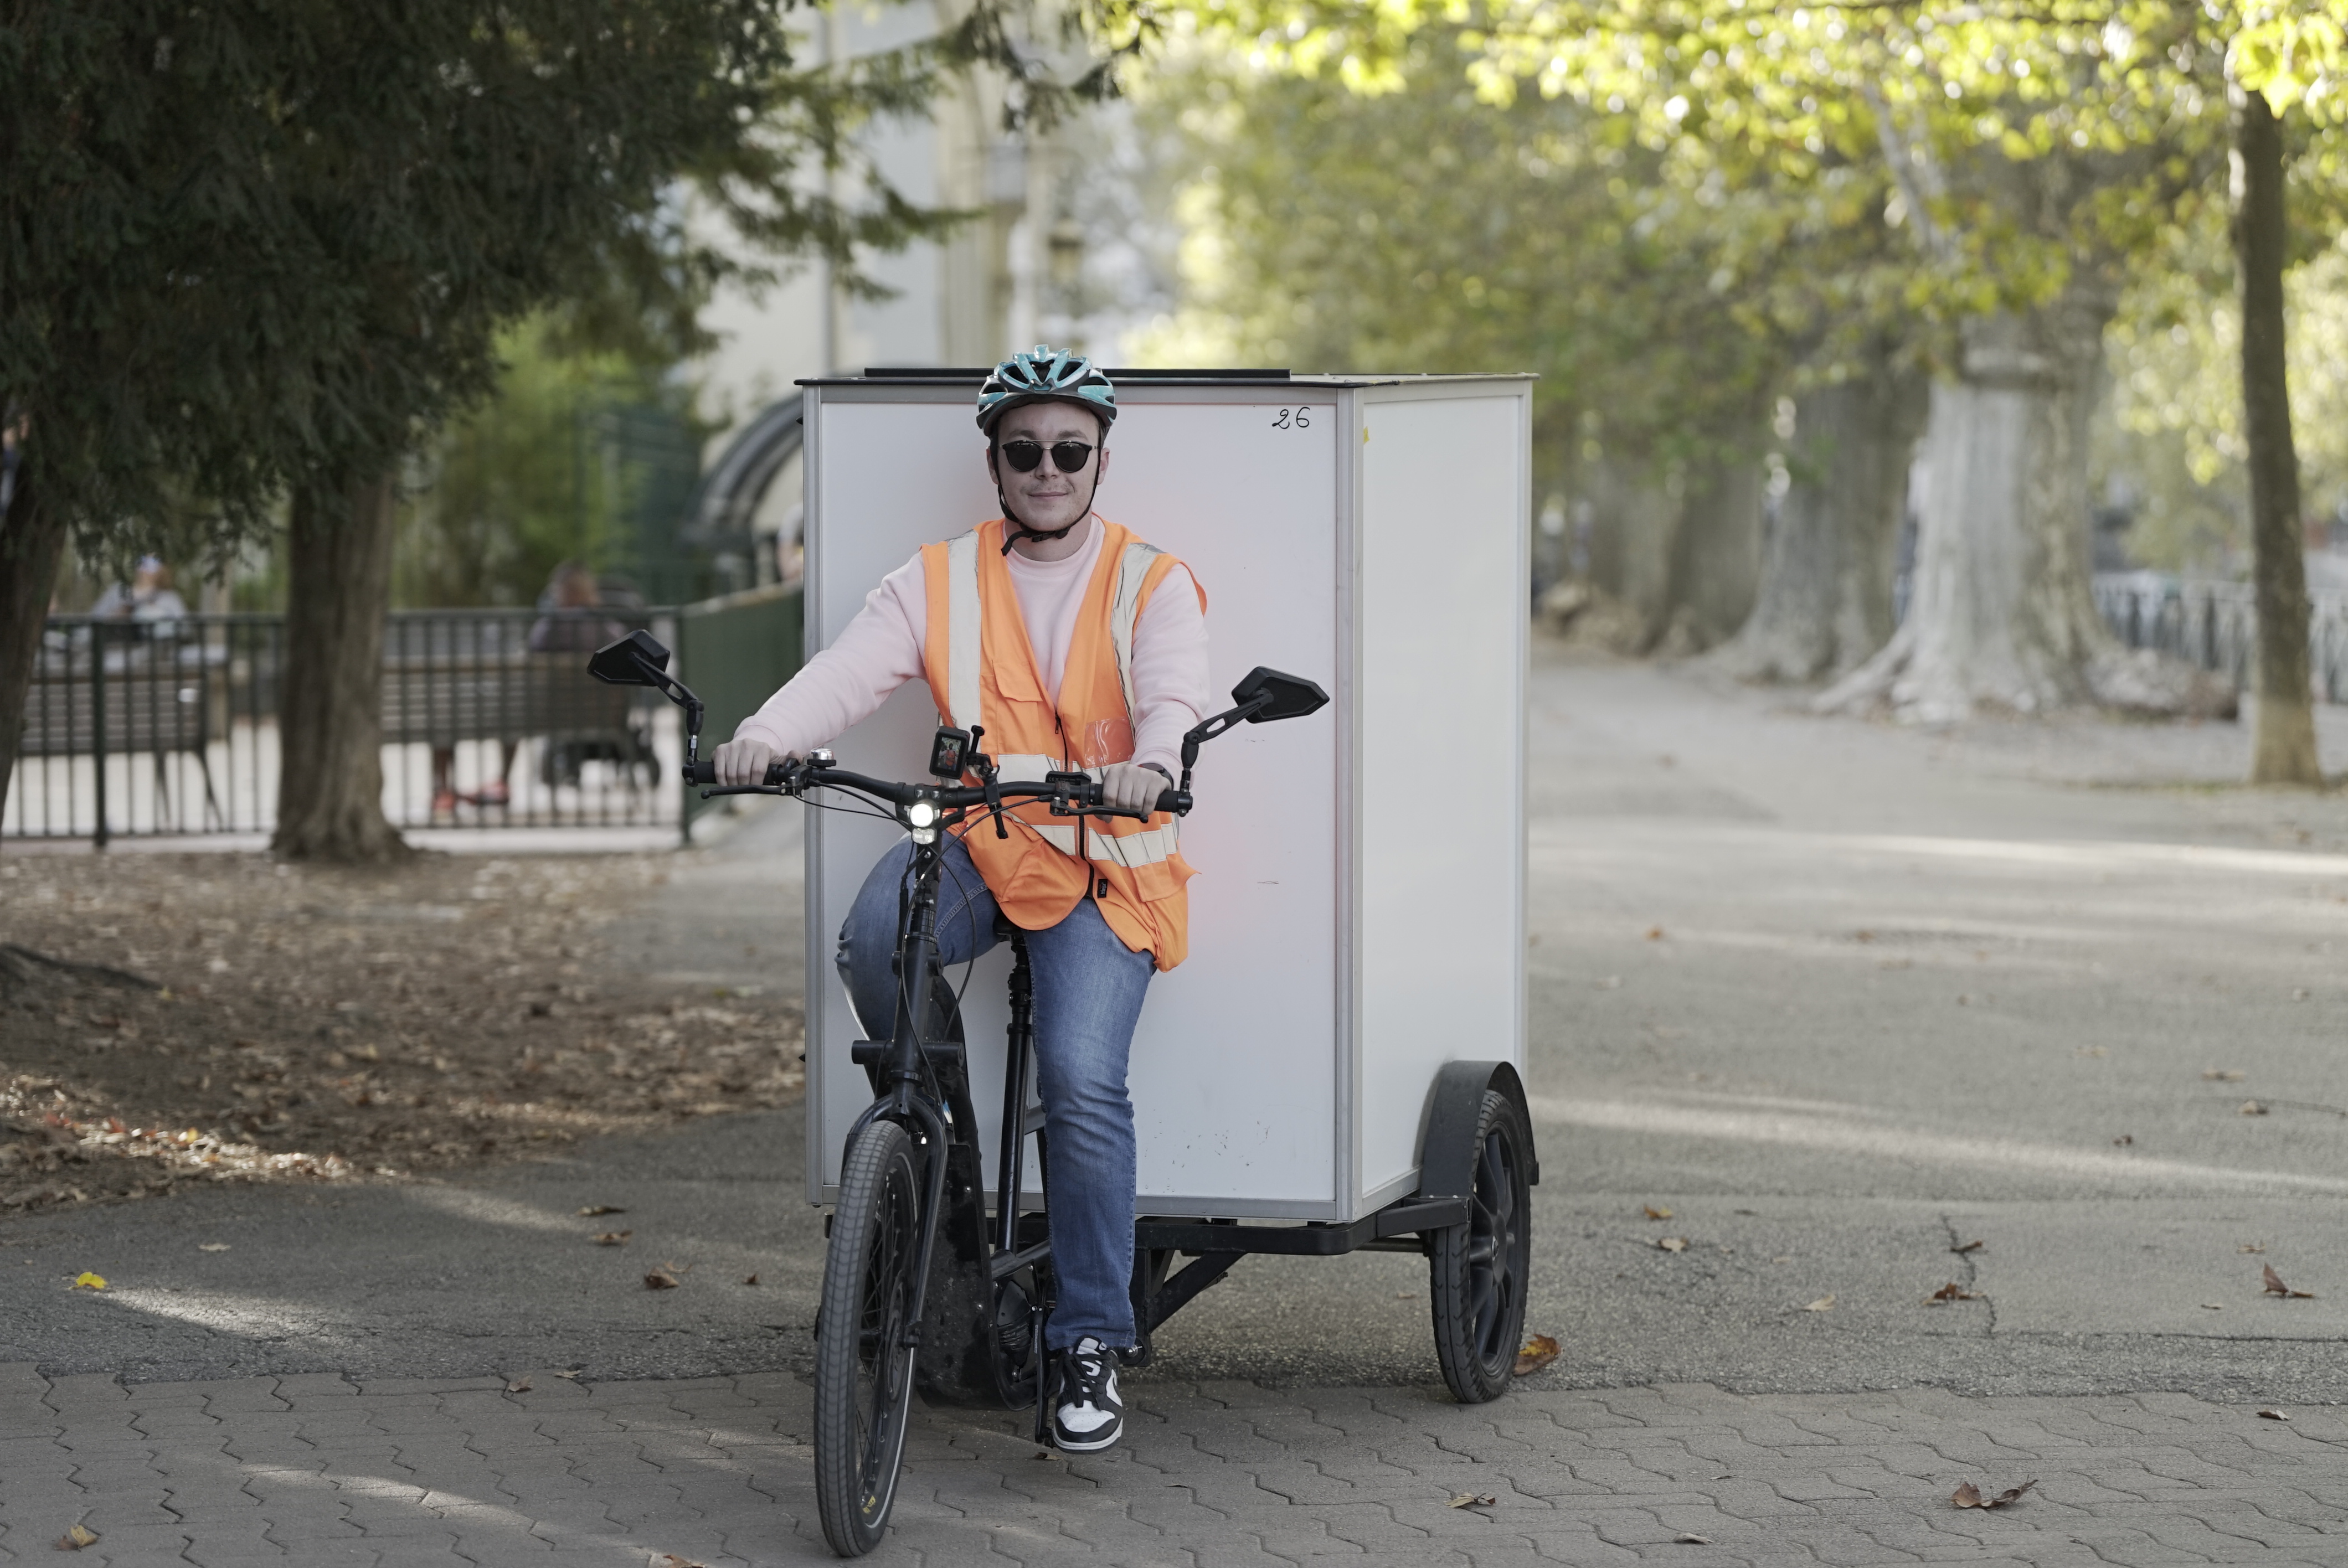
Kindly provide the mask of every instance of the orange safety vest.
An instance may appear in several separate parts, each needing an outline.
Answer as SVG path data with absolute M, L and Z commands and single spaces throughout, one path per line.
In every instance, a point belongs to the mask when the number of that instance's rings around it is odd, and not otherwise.
M 1001 779 L 1040 781 L 1047 772 L 1097 768 L 1131 759 L 1135 746 L 1131 665 L 1134 627 L 1155 590 L 1180 562 L 1095 513 L 1105 537 L 1073 631 L 1056 704 L 1045 693 L 1003 550 L 1004 525 L 1000 518 L 922 551 L 927 604 L 923 668 L 942 722 L 964 730 L 983 723 L 982 749 L 994 759 Z M 1152 953 L 1158 970 L 1172 969 L 1187 956 L 1187 880 L 1196 873 L 1178 852 L 1178 818 L 1155 813 L 1146 824 L 1130 818 L 1053 817 L 1045 802 L 1024 802 L 1004 810 L 1008 838 L 998 838 L 991 819 L 975 813 L 963 828 L 963 841 L 1005 917 L 1025 930 L 1049 929 L 1090 894 L 1110 928 L 1129 949 Z

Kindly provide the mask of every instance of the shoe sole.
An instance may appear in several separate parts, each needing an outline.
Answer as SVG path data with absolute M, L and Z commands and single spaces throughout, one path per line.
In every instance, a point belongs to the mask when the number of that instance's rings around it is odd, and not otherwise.
M 1056 1430 L 1054 1434 L 1055 1447 L 1062 1451 L 1074 1452 L 1094 1452 L 1114 1446 L 1121 1438 L 1121 1425 L 1118 1430 L 1097 1440 L 1070 1441 Z

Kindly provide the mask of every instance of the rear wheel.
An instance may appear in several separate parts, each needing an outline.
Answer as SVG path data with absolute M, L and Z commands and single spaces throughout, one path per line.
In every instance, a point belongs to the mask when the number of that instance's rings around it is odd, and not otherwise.
M 861 1556 L 880 1544 L 893 1501 L 910 1412 L 916 1348 L 911 1340 L 917 1259 L 922 1237 L 921 1187 L 912 1139 L 904 1127 L 891 1121 L 870 1122 L 846 1152 L 823 1280 L 816 1348 L 815 1470 L 820 1518 L 828 1542 L 840 1556 Z
M 1478 1117 L 1473 1185 L 1468 1221 L 1436 1233 L 1430 1263 L 1433 1322 L 1437 1354 L 1446 1384 L 1462 1402 L 1483 1403 L 1504 1393 L 1512 1378 L 1523 1330 L 1529 1258 L 1529 1137 L 1513 1101 L 1498 1091 L 1486 1091 Z

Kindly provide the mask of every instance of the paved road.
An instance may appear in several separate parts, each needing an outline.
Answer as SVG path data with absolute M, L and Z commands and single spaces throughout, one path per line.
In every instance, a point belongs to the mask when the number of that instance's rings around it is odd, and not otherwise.
M 2348 1061 L 2337 1045 L 2348 1008 L 2348 801 L 2212 787 L 2239 766 L 2239 730 L 1981 726 L 1956 738 L 1811 718 L 1778 702 L 1642 668 L 1546 664 L 1535 679 L 1533 1096 L 1545 1172 L 1532 1326 L 1563 1340 L 1566 1357 L 1495 1410 L 1461 1410 L 1431 1395 L 1423 1274 L 1407 1256 L 1247 1264 L 1163 1333 L 1132 1450 L 1110 1461 L 1035 1461 L 1005 1420 L 928 1417 L 898 1557 L 1052 1559 L 1148 1563 L 1300 1559 L 1608 1562 L 1626 1552 L 1735 1561 L 2348 1561 L 2348 1467 L 2328 1403 L 2348 1399 Z M 820 1226 L 796 1201 L 796 1119 L 754 1116 L 436 1184 L 240 1192 L 28 1219 L 0 1227 L 0 1362 L 14 1362 L 28 1425 L 0 1417 L 0 1554 L 52 1538 L 77 1508 L 176 1541 L 165 1499 L 182 1475 L 238 1520 L 339 1520 L 353 1484 L 363 1529 L 408 1531 L 396 1561 L 520 1561 L 528 1528 L 592 1562 L 789 1560 L 806 1549 L 803 1365 Z M 796 940 L 788 818 L 777 813 L 692 860 L 621 929 L 629 963 L 726 984 L 796 982 L 770 956 Z M 196 1561 L 260 1561 L 294 1528 L 233 1536 L 190 1515 Z M 2034 1475 L 2042 1491 L 1991 1518 L 1946 1507 L 1957 1480 L 2004 1486 Z M 402 1420 L 437 1436 L 420 1467 L 396 1440 Z M 678 1291 L 643 1290 L 646 1266 L 686 1267 Z M 65 1288 L 82 1268 L 115 1281 L 103 1297 Z M 1453 1490 L 1502 1498 L 1487 1511 L 1442 1508 Z M 2262 1295 L 2266 1265 L 2314 1299 Z M 633 1228 L 626 1248 L 589 1246 L 588 1230 Z M 307 1400 L 345 1416 L 304 1438 Z M 593 1204 L 625 1205 L 626 1220 L 578 1219 Z M 1950 1282 L 1974 1299 L 1925 1306 Z

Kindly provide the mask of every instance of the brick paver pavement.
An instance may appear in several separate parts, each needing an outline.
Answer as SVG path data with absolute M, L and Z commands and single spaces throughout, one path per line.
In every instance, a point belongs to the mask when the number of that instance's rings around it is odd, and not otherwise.
M 930 1410 L 918 1419 L 885 1563 L 1171 1564 L 1236 1568 L 1328 1559 L 1395 1565 L 2022 1563 L 2039 1564 L 2239 1563 L 2348 1565 L 2348 1423 L 2337 1409 L 2291 1410 L 2287 1422 L 2179 1395 L 1967 1399 L 1931 1389 L 1849 1395 L 1734 1395 L 1704 1384 L 1593 1391 L 1521 1386 L 1500 1403 L 1469 1409 L 1416 1389 L 1290 1389 L 1150 1379 L 1138 1384 L 1131 1440 L 1106 1457 L 1042 1457 L 1009 1414 Z M 72 1561 L 118 1565 L 290 1563 L 376 1568 L 429 1564 L 761 1564 L 825 1560 L 809 1481 L 808 1391 L 792 1373 L 585 1386 L 541 1372 L 525 1378 L 352 1382 L 333 1375 L 129 1386 L 103 1377 L 45 1378 L 0 1366 L 0 1562 L 58 1562 L 54 1542 L 76 1522 L 99 1536 Z M 1950 1505 L 1960 1481 L 1991 1491 L 2036 1479 L 2022 1504 L 1987 1514 Z

